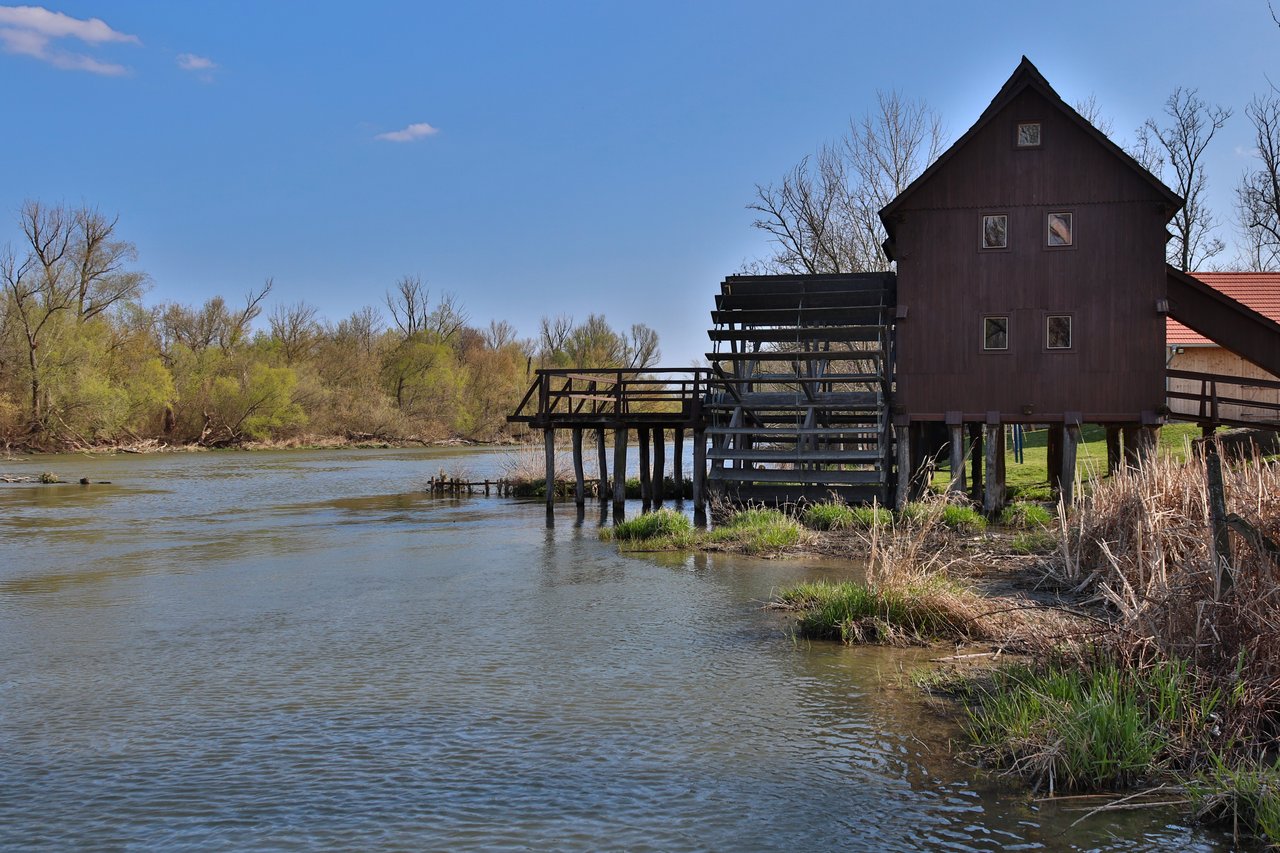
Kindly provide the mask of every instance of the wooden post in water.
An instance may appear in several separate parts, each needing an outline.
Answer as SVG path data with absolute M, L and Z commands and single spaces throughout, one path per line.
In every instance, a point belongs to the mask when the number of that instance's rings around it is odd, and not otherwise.
M 613 505 L 615 520 L 622 518 L 625 500 L 626 462 L 627 454 L 628 430 L 625 424 L 619 423 L 614 429 L 614 463 L 613 488 Z
M 549 510 L 553 508 L 555 497 L 555 458 L 554 429 L 548 427 L 544 432 L 545 462 L 545 479 L 546 505 Z
M 595 437 L 597 450 L 598 474 L 598 483 L 597 487 L 599 501 L 605 504 L 608 500 L 608 479 L 607 456 L 605 441 L 605 431 L 602 426 L 595 429 Z
M 692 496 L 696 516 L 704 512 L 705 499 L 706 453 L 707 448 L 705 432 L 701 429 L 695 428 L 692 433 L 693 443 Z
M 637 427 L 639 462 L 639 475 L 642 504 L 642 512 L 650 510 L 652 498 L 651 483 L 650 432 L 647 427 Z
M 1064 426 L 1061 456 L 1061 461 L 1058 477 L 1060 485 L 1059 493 L 1064 506 L 1071 506 L 1073 502 L 1077 455 L 1077 451 L 1081 438 L 1080 426 L 1078 422 L 1069 422 Z
M 665 471 L 665 446 L 664 431 L 661 427 L 653 428 L 653 472 L 652 477 L 653 503 L 656 508 L 660 508 L 663 504 Z
M 575 506 L 583 507 L 585 501 L 584 465 L 583 452 L 583 429 L 575 426 L 572 430 L 572 451 L 575 480 Z
M 1107 461 L 1107 474 L 1112 474 L 1118 469 L 1121 463 L 1121 430 L 1119 426 L 1107 425 L 1105 429 Z
M 672 472 L 676 490 L 676 497 L 677 503 L 683 503 L 683 472 L 684 468 L 683 459 L 684 431 L 683 426 L 677 426 L 673 431 L 673 461 Z
M 988 517 L 993 517 L 1003 504 L 1004 494 L 1004 484 L 1002 464 L 1005 449 L 1004 434 L 1004 424 L 1000 422 L 998 412 L 989 412 L 985 429 L 986 455 L 986 477 L 983 506 L 984 512 Z

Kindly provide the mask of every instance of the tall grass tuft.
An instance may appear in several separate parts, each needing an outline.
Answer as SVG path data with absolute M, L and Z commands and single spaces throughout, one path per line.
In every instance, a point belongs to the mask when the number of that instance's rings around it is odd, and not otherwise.
M 692 524 L 687 516 L 675 510 L 663 508 L 634 518 L 618 522 L 611 528 L 602 528 L 599 535 L 604 540 L 618 541 L 620 549 L 633 551 L 648 550 L 674 550 L 689 547 L 694 543 L 696 535 Z
M 1008 505 L 1001 511 L 1000 522 L 1003 526 L 1025 529 L 1034 529 L 1047 528 L 1054 523 L 1054 516 L 1040 504 L 1022 501 L 1018 501 Z
M 892 520 L 892 512 L 886 508 L 875 506 L 860 506 L 852 507 L 839 501 L 833 501 L 807 505 L 800 516 L 801 523 L 808 528 L 816 530 L 839 530 L 866 529 L 878 524 L 890 524 Z
M 733 513 L 721 524 L 707 534 L 707 541 L 729 546 L 748 554 L 777 553 L 800 543 L 803 537 L 803 528 L 794 518 L 777 509 L 757 508 L 747 508 Z

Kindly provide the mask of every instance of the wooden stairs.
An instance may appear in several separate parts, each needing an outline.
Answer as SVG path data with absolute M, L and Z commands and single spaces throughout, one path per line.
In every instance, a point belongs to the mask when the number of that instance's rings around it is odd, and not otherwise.
M 893 453 L 890 405 L 893 383 L 893 349 L 894 277 L 890 272 L 834 275 L 730 276 L 723 281 L 712 316 L 709 393 L 704 405 L 710 442 L 708 486 L 711 494 L 735 502 L 756 501 L 774 503 L 830 499 L 834 494 L 851 503 L 887 502 L 890 495 Z

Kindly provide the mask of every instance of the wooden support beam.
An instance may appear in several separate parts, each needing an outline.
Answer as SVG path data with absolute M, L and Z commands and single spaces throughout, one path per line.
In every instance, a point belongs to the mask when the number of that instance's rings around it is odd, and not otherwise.
M 895 507 L 900 510 L 905 507 L 908 502 L 911 481 L 912 465 L 913 461 L 911 457 L 911 429 L 909 425 L 895 426 L 896 464 L 896 472 L 897 478 L 895 496 Z
M 1142 462 L 1153 460 L 1155 456 L 1158 447 L 1159 433 L 1159 426 L 1147 426 L 1139 427 L 1139 457 Z
M 554 429 L 549 428 L 544 430 L 545 470 L 545 480 L 546 504 L 548 509 L 553 508 L 555 497 L 555 458 Z
M 1003 458 L 1005 454 L 1004 425 L 997 420 L 993 423 L 990 416 L 985 427 L 986 459 L 986 478 L 983 505 L 985 514 L 993 518 L 1004 503 L 1004 491 Z
M 665 469 L 665 440 L 664 431 L 661 427 L 657 427 L 652 430 L 653 440 L 653 472 L 652 477 L 653 503 L 655 507 L 659 508 L 663 505 L 664 493 Z
M 572 454 L 575 478 L 575 505 L 579 507 L 585 506 L 585 484 L 583 450 L 583 429 L 574 427 L 571 432 L 572 442 Z
M 969 428 L 971 470 L 970 497 L 976 503 L 982 499 L 984 484 L 984 461 L 983 426 L 978 423 L 970 423 Z
M 598 497 L 601 503 L 608 502 L 609 488 L 607 456 L 607 451 L 605 443 L 605 429 L 601 427 L 595 429 L 595 439 L 597 450 L 598 488 Z
M 684 442 L 684 426 L 678 426 L 673 431 L 673 461 L 672 472 L 676 490 L 676 499 L 679 504 L 683 502 Z
M 705 432 L 701 429 L 695 428 L 692 433 L 693 445 L 692 495 L 696 514 L 703 512 L 704 503 L 706 498 L 705 492 L 706 462 L 706 439 Z
M 1138 434 L 1140 427 L 1136 425 L 1124 425 L 1122 429 L 1124 462 L 1127 467 L 1134 468 L 1138 467 L 1140 461 L 1139 446 L 1140 441 Z
M 951 476 L 947 491 L 963 494 L 965 490 L 965 474 L 966 440 L 964 424 L 949 425 L 949 440 Z
M 624 425 L 620 424 L 614 428 L 614 458 L 613 495 L 614 515 L 616 519 L 622 517 L 625 500 L 626 462 L 627 456 L 628 430 Z
M 1052 491 L 1061 494 L 1064 446 L 1064 425 L 1054 423 L 1048 425 L 1046 445 L 1047 453 L 1047 478 Z
M 1066 424 L 1063 431 L 1061 463 L 1058 474 L 1060 486 L 1059 492 L 1062 503 L 1069 507 L 1073 504 L 1076 473 L 1077 450 L 1081 440 L 1080 426 L 1076 423 Z
M 637 431 L 639 459 L 639 476 L 643 511 L 649 511 L 652 501 L 651 482 L 650 433 L 649 427 L 639 427 Z
M 1114 474 L 1121 464 L 1121 427 L 1112 425 L 1108 425 L 1105 430 L 1106 436 L 1107 470 L 1108 475 Z

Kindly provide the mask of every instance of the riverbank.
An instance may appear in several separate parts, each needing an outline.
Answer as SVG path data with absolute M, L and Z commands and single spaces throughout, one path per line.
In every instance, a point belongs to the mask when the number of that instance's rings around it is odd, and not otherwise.
M 92 444 L 61 444 L 49 447 L 26 444 L 11 444 L 4 447 L 0 457 L 36 456 L 75 453 L 98 455 L 172 453 L 202 453 L 218 451 L 332 450 L 355 449 L 392 449 L 468 447 L 513 447 L 522 444 L 516 439 L 482 442 L 456 437 L 441 439 L 406 438 L 402 439 L 386 439 L 369 436 L 331 436 L 301 435 L 285 439 L 262 441 L 250 441 L 221 445 L 208 445 L 197 443 L 171 443 L 158 439 Z

